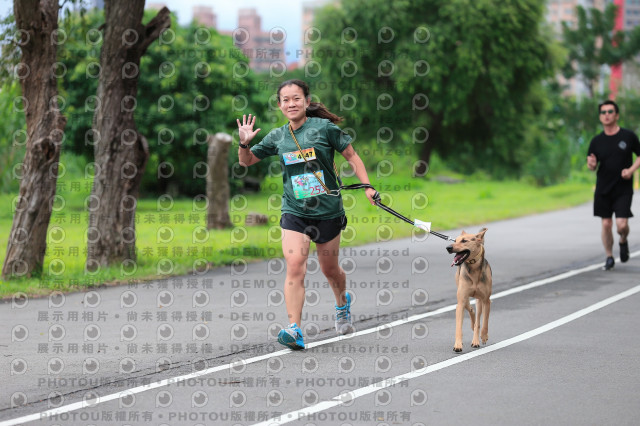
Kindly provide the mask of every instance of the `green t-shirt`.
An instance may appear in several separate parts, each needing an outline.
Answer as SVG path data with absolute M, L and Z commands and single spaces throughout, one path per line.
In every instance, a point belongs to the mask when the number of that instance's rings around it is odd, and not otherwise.
M 287 124 L 268 133 L 263 140 L 251 148 L 252 153 L 261 160 L 269 156 L 278 155 L 283 172 L 283 182 L 284 192 L 281 213 L 289 213 L 301 217 L 315 219 L 331 219 L 345 215 L 341 196 L 328 196 L 311 171 L 315 171 L 330 190 L 338 189 L 337 179 L 333 166 L 335 151 L 342 152 L 347 148 L 352 138 L 329 120 L 310 116 L 300 128 L 294 131 L 297 140 L 305 156 L 309 163 L 305 162 L 291 135 Z

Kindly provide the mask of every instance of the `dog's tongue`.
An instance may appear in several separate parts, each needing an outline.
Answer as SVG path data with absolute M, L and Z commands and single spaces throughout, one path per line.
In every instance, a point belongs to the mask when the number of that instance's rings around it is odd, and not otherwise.
M 455 255 L 453 261 L 451 265 L 451 267 L 455 266 L 459 261 L 460 259 L 464 257 L 464 253 L 459 253 Z

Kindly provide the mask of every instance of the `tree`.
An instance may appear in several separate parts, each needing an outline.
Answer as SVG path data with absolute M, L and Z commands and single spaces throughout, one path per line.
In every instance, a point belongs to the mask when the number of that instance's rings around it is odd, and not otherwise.
M 312 46 L 323 71 L 315 80 L 319 88 L 326 82 L 332 86 L 320 91 L 321 99 L 345 107 L 342 112 L 361 137 L 377 139 L 379 143 L 397 144 L 413 151 L 418 158 L 415 171 L 419 176 L 424 174 L 435 148 L 442 157 L 455 158 L 457 165 L 466 168 L 484 168 L 498 175 L 518 174 L 533 148 L 527 132 L 531 119 L 539 113 L 542 103 L 537 87 L 544 78 L 552 76 L 557 59 L 550 34 L 540 31 L 544 16 L 544 3 L 534 0 L 454 0 L 447 2 L 431 0 L 407 1 L 356 0 L 342 3 L 340 7 L 327 7 L 320 13 L 316 22 L 322 38 Z
M 135 215 L 140 183 L 149 155 L 148 143 L 145 137 L 137 131 L 134 115 L 141 58 L 149 46 L 170 24 L 169 10 L 165 7 L 146 25 L 142 24 L 145 0 L 112 0 L 105 3 L 104 39 L 100 56 L 100 76 L 97 94 L 98 103 L 93 120 L 93 128 L 97 142 L 95 146 L 96 171 L 89 203 L 89 220 L 87 269 L 94 270 L 99 265 L 107 265 L 118 261 L 135 260 Z
M 25 158 L 23 164 L 19 195 L 2 272 L 4 278 L 17 275 L 33 276 L 41 273 L 46 247 L 47 230 L 55 197 L 58 166 L 66 119 L 59 111 L 56 69 L 58 34 L 58 14 L 59 8 L 57 0 L 14 0 L 14 12 L 17 31 L 16 43 L 20 46 L 21 54 L 19 65 L 15 69 L 15 74 L 20 81 L 23 95 L 20 101 L 25 112 L 27 137 Z
M 267 111 L 268 98 L 274 93 L 272 81 L 261 82 L 249 68 L 247 58 L 233 44 L 232 37 L 219 34 L 213 29 L 195 25 L 179 25 L 176 17 L 172 15 L 171 29 L 162 36 L 159 43 L 151 44 L 141 59 L 138 91 L 134 116 L 138 131 L 146 137 L 149 145 L 149 157 L 140 188 L 140 194 L 155 195 L 166 194 L 188 196 L 204 194 L 206 190 L 202 164 L 207 158 L 207 136 L 222 131 L 230 134 L 237 130 L 236 118 L 245 111 L 258 115 L 265 135 L 277 113 Z M 97 30 L 105 20 L 102 13 L 90 12 L 83 15 L 74 14 L 64 21 L 64 29 L 68 37 L 60 52 L 60 60 L 67 70 L 61 90 L 67 101 L 65 112 L 69 119 L 66 131 L 66 148 L 92 161 L 95 138 L 91 128 L 98 80 L 90 77 L 97 75 L 99 55 L 103 39 Z M 229 161 L 231 173 L 229 177 L 232 193 L 242 188 L 245 173 L 253 176 L 266 173 L 267 165 L 261 163 L 245 171 L 231 167 L 237 160 L 236 151 L 232 150 Z M 156 14 L 146 11 L 144 19 L 149 20 Z
M 567 61 L 563 69 L 563 73 L 566 78 L 579 77 L 588 89 L 590 97 L 593 98 L 601 73 L 602 65 L 613 65 L 630 60 L 640 51 L 640 27 L 636 26 L 630 31 L 614 31 L 617 8 L 615 4 L 609 3 L 603 12 L 595 8 L 587 10 L 581 6 L 576 6 L 577 23 L 574 29 L 567 23 L 563 21 L 563 41 L 568 50 Z
M 205 168 L 208 147 L 207 138 L 218 132 L 237 133 L 236 119 L 244 113 L 250 112 L 259 116 L 264 134 L 269 130 L 276 113 L 267 111 L 268 99 L 274 93 L 272 81 L 261 82 L 249 67 L 248 60 L 241 51 L 234 46 L 231 37 L 219 34 L 216 30 L 191 23 L 187 26 L 172 25 L 171 36 L 161 43 L 152 45 L 142 60 L 142 66 L 149 72 L 141 76 L 139 84 L 140 89 L 136 118 L 140 131 L 148 135 L 151 154 L 146 175 L 143 180 L 144 187 L 149 193 L 194 196 L 206 193 Z M 239 170 L 237 166 L 237 149 L 232 149 L 229 157 L 230 183 L 232 193 L 242 188 L 244 173 L 252 175 L 265 171 L 267 161 L 247 170 Z

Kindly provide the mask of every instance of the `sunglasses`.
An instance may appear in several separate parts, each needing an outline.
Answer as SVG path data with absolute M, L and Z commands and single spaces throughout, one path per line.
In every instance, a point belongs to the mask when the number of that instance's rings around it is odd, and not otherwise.
M 609 110 L 601 110 L 600 113 L 601 115 L 610 114 L 614 114 L 615 112 L 614 108 Z

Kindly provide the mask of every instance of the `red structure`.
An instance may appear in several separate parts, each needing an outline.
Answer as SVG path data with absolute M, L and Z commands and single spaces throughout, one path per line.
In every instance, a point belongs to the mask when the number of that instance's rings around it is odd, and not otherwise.
M 615 99 L 619 88 L 622 82 L 623 72 L 623 67 L 622 62 L 611 66 L 610 87 L 610 99 Z M 614 0 L 613 3 L 617 6 L 617 10 L 615 22 L 614 27 L 614 31 L 622 31 L 624 28 L 624 10 L 625 0 Z

